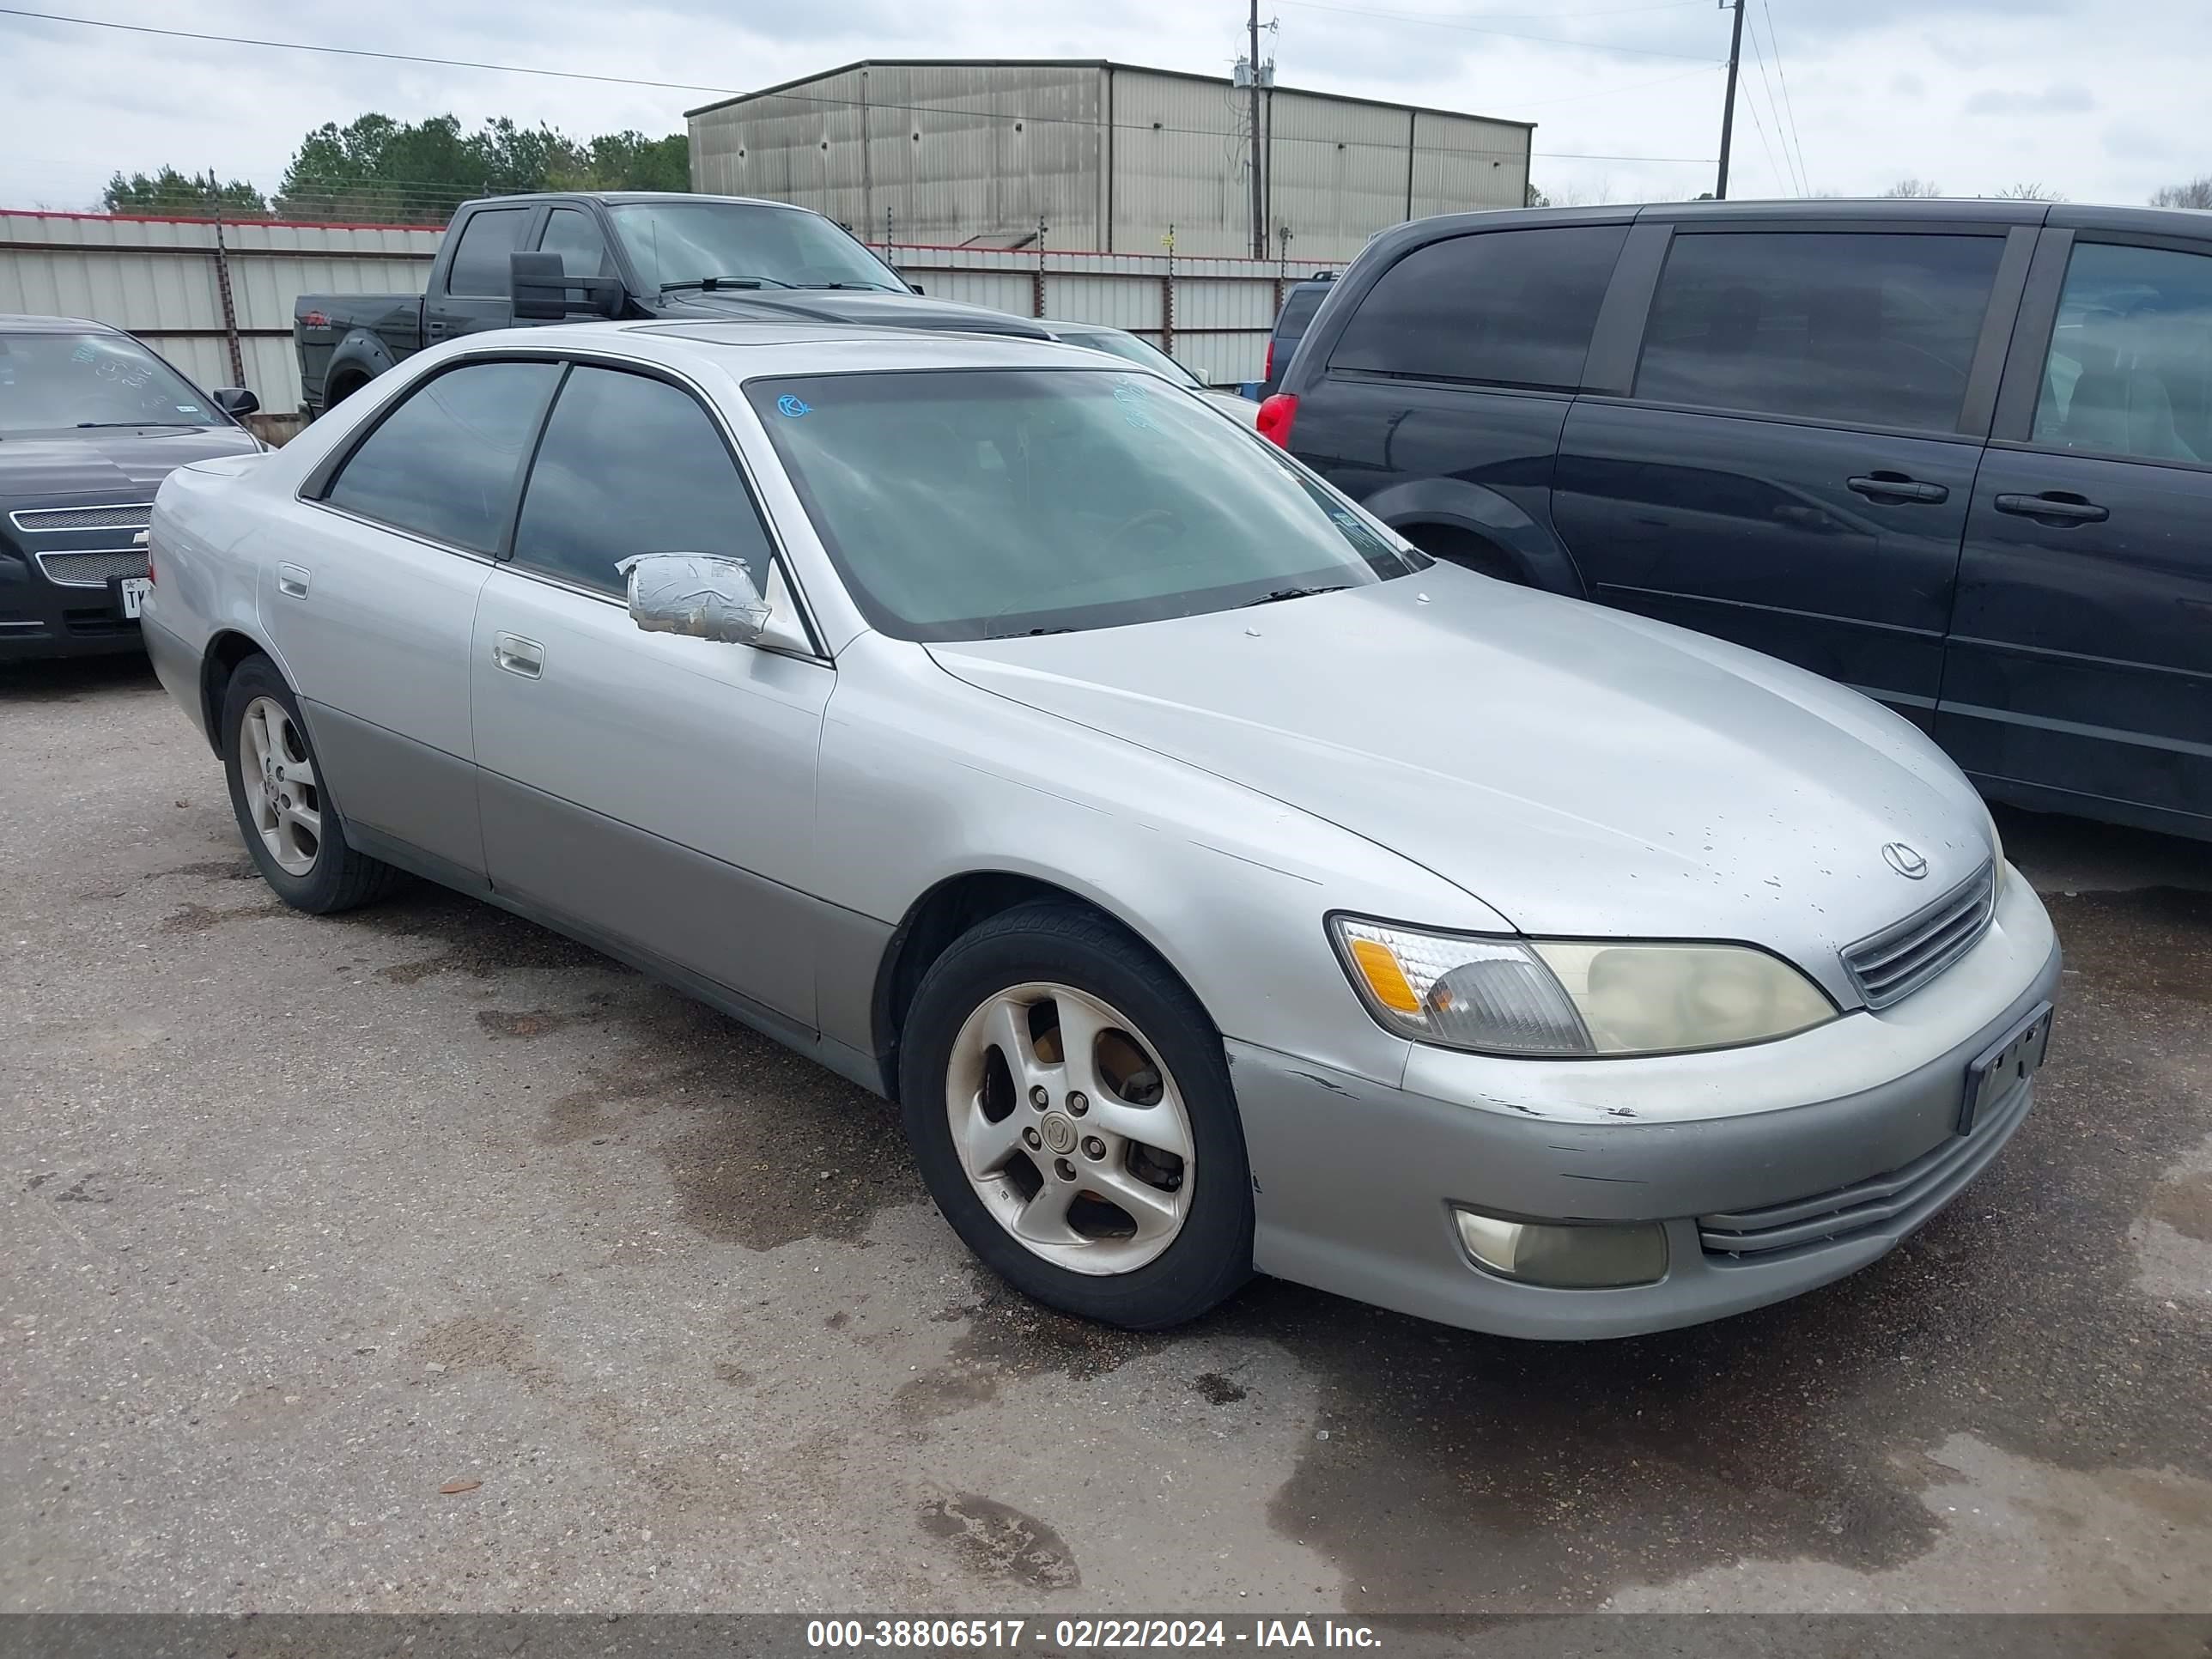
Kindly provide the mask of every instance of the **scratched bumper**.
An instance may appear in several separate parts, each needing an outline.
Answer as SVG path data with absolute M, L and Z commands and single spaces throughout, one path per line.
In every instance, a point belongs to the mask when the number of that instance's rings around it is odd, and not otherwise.
M 1579 1339 L 1625 1335 L 1700 1322 L 1787 1298 L 1844 1275 L 1884 1255 L 1984 1170 L 2027 1115 L 2025 1100 L 1979 1125 L 1980 1144 L 1959 1152 L 1956 1178 L 1888 1219 L 1761 1255 L 1705 1251 L 1696 1218 L 1797 1201 L 1899 1170 L 1952 1143 L 1970 1062 L 2058 986 L 2059 951 L 2041 905 L 2015 876 L 1988 939 L 1942 979 L 1890 1010 L 1856 1012 L 1804 1036 L 1721 1054 L 1621 1062 L 1528 1062 L 1413 1049 L 1399 1087 L 1389 1087 L 1249 1043 L 1228 1045 L 1256 1185 L 1255 1264 L 1261 1271 L 1446 1323 L 1523 1338 Z M 1661 1221 L 1668 1235 L 1668 1271 L 1659 1283 L 1622 1290 L 1559 1291 L 1508 1282 L 1476 1269 L 1460 1246 L 1449 1212 L 1455 1203 L 1524 1219 Z

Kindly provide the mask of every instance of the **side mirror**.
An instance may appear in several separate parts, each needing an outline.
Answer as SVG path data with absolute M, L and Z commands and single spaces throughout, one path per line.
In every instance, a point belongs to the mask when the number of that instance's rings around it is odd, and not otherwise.
M 257 395 L 250 390 L 243 387 L 223 387 L 213 390 L 209 395 L 211 402 L 221 410 L 236 419 L 241 419 L 259 410 L 260 407 Z
M 508 256 L 514 314 L 518 320 L 561 321 L 577 311 L 586 311 L 611 318 L 619 314 L 625 294 L 621 282 L 612 277 L 571 276 L 565 274 L 562 256 L 558 252 L 515 252 Z
M 722 556 L 692 553 L 656 553 L 634 556 L 617 563 L 627 579 L 629 615 L 640 629 L 744 645 L 759 641 L 767 630 L 771 611 L 743 562 Z

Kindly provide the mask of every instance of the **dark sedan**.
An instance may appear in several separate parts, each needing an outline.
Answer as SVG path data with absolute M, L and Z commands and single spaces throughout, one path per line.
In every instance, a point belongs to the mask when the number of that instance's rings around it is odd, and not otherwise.
M 147 531 L 155 491 L 172 470 L 188 462 L 256 450 L 259 443 L 239 422 L 257 406 L 252 393 L 236 388 L 204 393 L 130 335 L 100 323 L 67 318 L 0 316 L 0 662 L 140 649 L 137 615 L 147 582 Z

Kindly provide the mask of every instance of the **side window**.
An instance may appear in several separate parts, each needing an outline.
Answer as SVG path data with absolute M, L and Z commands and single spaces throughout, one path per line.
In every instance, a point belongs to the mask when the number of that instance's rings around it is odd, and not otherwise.
M 539 243 L 539 251 L 557 252 L 562 258 L 564 275 L 587 276 L 610 275 L 607 243 L 599 227 L 585 211 L 558 206 L 551 210 Z
M 349 457 L 324 495 L 327 502 L 364 517 L 477 553 L 496 552 L 512 512 L 521 466 L 560 368 L 549 362 L 470 363 L 436 375 L 410 392 Z
M 1648 321 L 1633 392 L 1639 399 L 1876 426 L 1954 431 L 2004 243 L 2001 235 L 1797 232 L 1678 233 L 1673 240 Z
M 2212 462 L 2212 256 L 2170 250 L 2078 242 L 2071 255 L 2032 428 L 2034 441 L 2051 447 L 2156 460 Z
M 447 289 L 453 295 L 464 297 L 505 297 L 512 292 L 507 256 L 519 247 L 530 216 L 530 209 L 490 209 L 472 213 L 465 224 L 449 268 Z
M 665 381 L 619 371 L 579 365 L 563 386 L 531 471 L 513 550 L 516 564 L 619 596 L 627 590 L 617 562 L 647 552 L 701 552 L 735 557 L 747 563 L 757 583 L 766 587 L 769 542 L 735 464 L 711 417 L 690 394 Z
M 1570 390 L 1578 384 L 1596 315 L 1627 231 L 1626 226 L 1488 232 L 1427 244 L 1399 258 L 1370 290 L 1335 346 L 1330 366 L 1416 377 Z

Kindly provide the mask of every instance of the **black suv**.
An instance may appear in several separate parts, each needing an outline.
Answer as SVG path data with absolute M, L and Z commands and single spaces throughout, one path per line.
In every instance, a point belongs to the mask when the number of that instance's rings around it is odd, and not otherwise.
M 1260 425 L 1413 540 L 1448 561 L 1702 630 L 1790 659 L 1875 696 L 1930 732 L 1990 796 L 2212 839 L 2212 215 L 2000 201 L 1696 204 L 1447 216 L 1379 235 L 1332 289 Z
M 1310 279 L 1293 283 L 1285 293 L 1267 344 L 1260 395 L 1263 398 L 1278 392 L 1300 342 L 1334 282 L 1334 273 L 1318 272 Z

